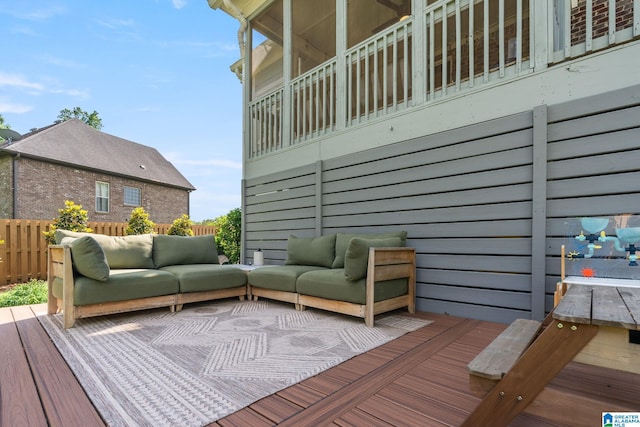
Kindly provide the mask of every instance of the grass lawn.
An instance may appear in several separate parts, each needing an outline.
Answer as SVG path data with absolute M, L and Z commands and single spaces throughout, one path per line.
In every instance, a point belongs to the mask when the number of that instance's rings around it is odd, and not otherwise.
M 47 302 L 47 286 L 46 281 L 42 280 L 31 279 L 29 282 L 20 284 L 13 284 L 0 287 L 0 307 L 6 307 L 24 305 L 38 304 Z

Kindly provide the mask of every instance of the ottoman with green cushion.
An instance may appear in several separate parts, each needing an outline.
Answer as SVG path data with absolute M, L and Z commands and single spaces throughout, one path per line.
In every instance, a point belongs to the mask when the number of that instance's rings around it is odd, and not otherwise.
M 366 279 L 362 279 L 354 281 L 347 279 L 343 269 L 328 269 L 330 270 L 312 271 L 303 274 L 297 279 L 296 289 L 298 294 L 365 305 L 366 301 Z M 374 300 L 377 302 L 393 298 L 407 294 L 408 286 L 406 278 L 386 281 L 376 282 L 374 286 L 375 292 Z
M 257 268 L 248 274 L 248 281 L 251 286 L 261 288 L 286 292 L 296 292 L 296 282 L 299 276 L 307 272 L 317 270 L 327 270 L 327 267 L 297 265 L 286 265 L 282 266 L 273 266 Z
M 136 299 L 176 294 L 179 287 L 178 279 L 170 273 L 162 270 L 144 269 L 118 269 L 110 271 L 109 277 L 105 282 L 78 275 L 74 281 L 74 305 L 79 306 Z M 62 279 L 56 278 L 53 284 L 53 295 L 62 300 Z
M 235 267 L 229 265 L 209 264 L 194 264 L 190 265 L 173 265 L 162 267 L 158 270 L 169 272 L 179 280 L 179 293 L 185 293 L 234 288 L 246 285 L 247 280 L 247 276 L 245 272 Z

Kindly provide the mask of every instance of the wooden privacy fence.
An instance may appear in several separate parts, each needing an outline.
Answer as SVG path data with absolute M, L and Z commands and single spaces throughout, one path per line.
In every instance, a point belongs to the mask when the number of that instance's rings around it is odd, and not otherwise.
M 0 223 L 0 241 L 4 241 L 4 244 L 0 244 L 0 286 L 7 284 L 27 282 L 31 279 L 46 279 L 47 271 L 47 245 L 43 233 L 48 230 L 53 221 L 47 220 L 3 219 Z M 128 225 L 126 222 L 89 222 L 88 225 L 94 233 L 115 236 L 123 236 Z M 192 225 L 194 235 L 214 234 L 216 228 L 212 226 Z M 156 224 L 154 233 L 165 234 L 172 224 Z

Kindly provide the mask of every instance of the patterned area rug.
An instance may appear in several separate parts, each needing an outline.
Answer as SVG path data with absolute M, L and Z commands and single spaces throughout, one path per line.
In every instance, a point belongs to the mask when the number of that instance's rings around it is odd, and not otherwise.
M 295 311 L 292 305 L 269 301 L 251 301 L 226 300 L 185 306 L 182 312 L 170 313 L 167 308 L 78 320 L 73 328 L 63 330 L 61 315 L 38 317 L 104 419 L 110 426 L 201 426 L 215 421 L 274 393 L 430 322 L 396 314 L 377 316 L 375 328 L 367 328 L 362 319 L 311 309 L 301 312 Z

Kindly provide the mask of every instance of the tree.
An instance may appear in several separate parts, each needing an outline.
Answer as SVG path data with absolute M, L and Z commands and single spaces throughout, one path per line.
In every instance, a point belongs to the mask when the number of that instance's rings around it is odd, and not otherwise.
M 86 124 L 98 130 L 101 130 L 103 126 L 102 121 L 98 114 L 95 110 L 91 113 L 86 112 L 79 107 L 75 107 L 73 110 L 65 109 L 61 110 L 57 118 L 62 121 L 66 121 L 71 119 L 76 118 L 82 121 Z
M 187 214 L 183 214 L 182 216 L 174 220 L 170 228 L 168 229 L 167 233 L 168 235 L 191 236 L 195 235 L 192 228 L 193 223 Z
M 0 129 L 9 129 L 10 127 L 10 126 L 5 124 L 4 121 L 4 119 L 0 113 Z M 0 136 L 0 142 L 6 141 L 5 140 L 4 138 Z
M 219 217 L 212 221 L 216 229 L 215 239 L 218 253 L 226 255 L 230 263 L 239 263 L 240 259 L 241 220 L 241 208 L 237 208 L 232 210 L 227 214 Z
M 128 226 L 126 230 L 126 235 L 131 235 L 150 234 L 154 233 L 155 223 L 149 219 L 149 214 L 145 211 L 143 207 L 137 207 L 132 210 L 130 219 L 128 221 Z
M 58 210 L 59 214 L 58 218 L 54 220 L 48 231 L 43 232 L 43 233 L 48 244 L 55 244 L 55 232 L 57 229 L 81 232 L 87 232 L 91 233 L 93 230 L 87 226 L 88 220 L 88 211 L 83 209 L 81 205 L 76 204 L 72 201 L 66 199 L 65 203 L 65 207 Z

